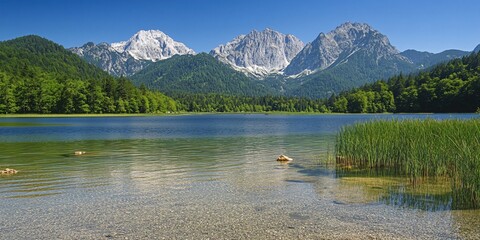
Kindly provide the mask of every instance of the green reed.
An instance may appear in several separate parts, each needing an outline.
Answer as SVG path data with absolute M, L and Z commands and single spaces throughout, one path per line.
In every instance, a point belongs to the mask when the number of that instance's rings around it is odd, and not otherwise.
M 426 177 L 448 177 L 452 183 L 452 191 L 455 204 L 459 203 L 457 208 L 480 208 L 480 120 L 476 119 L 468 120 L 428 120 L 397 120 L 385 121 L 385 120 L 360 123 L 343 127 L 336 137 L 336 157 L 337 166 L 348 168 L 354 167 L 359 168 L 392 168 L 396 174 L 409 177 L 413 184 L 418 184 Z

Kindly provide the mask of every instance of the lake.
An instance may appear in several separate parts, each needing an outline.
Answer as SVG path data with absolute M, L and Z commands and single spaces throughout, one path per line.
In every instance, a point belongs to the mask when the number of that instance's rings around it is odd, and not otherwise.
M 404 179 L 378 173 L 353 173 L 338 171 L 328 161 L 334 150 L 335 133 L 343 126 L 361 121 L 398 118 L 479 118 L 476 114 L 323 115 L 207 114 L 200 115 L 136 117 L 48 118 L 0 118 L 0 169 L 13 168 L 19 170 L 18 175 L 0 176 L 0 239 L 264 239 L 363 239 L 367 238 L 428 239 L 480 239 L 480 210 L 450 210 L 451 201 L 442 182 L 433 181 L 425 186 L 436 190 L 430 195 L 410 188 Z M 281 154 L 285 154 L 295 159 L 292 163 L 282 164 L 274 160 Z M 74 151 L 86 151 L 85 155 L 75 156 Z

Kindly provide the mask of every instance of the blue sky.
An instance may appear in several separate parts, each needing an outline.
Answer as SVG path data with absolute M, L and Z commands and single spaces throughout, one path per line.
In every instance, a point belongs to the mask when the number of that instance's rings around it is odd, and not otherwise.
M 230 40 L 240 34 L 245 34 L 254 29 L 261 30 L 268 27 L 284 33 L 293 34 L 305 42 L 313 41 L 320 32 L 329 32 L 345 21 L 367 23 L 389 37 L 391 43 L 400 50 L 413 49 L 424 51 L 437 52 L 447 49 L 471 50 L 480 43 L 480 0 L 351 0 L 331 1 L 315 0 L 293 0 L 289 1 L 275 0 L 168 0 L 149 1 L 145 0 L 115 1 L 85 0 L 0 0 L 0 41 L 30 34 L 37 34 L 68 47 L 80 46 L 87 42 L 113 42 L 126 40 L 139 30 L 158 29 L 162 31 L 198 52 L 207 51 Z

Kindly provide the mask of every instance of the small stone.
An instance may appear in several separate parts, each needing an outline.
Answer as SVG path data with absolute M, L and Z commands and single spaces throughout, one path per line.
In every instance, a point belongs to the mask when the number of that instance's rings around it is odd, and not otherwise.
M 14 169 L 6 168 L 5 170 L 1 170 L 0 173 L 1 175 L 5 175 L 16 174 L 18 173 L 18 171 Z
M 293 159 L 285 155 L 280 155 L 277 159 L 277 161 L 287 162 L 288 161 L 293 161 Z

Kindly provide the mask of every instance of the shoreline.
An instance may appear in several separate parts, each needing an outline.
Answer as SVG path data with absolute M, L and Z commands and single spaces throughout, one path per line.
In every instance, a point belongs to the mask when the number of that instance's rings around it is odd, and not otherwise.
M 273 112 L 185 112 L 163 113 L 137 113 L 139 114 L 126 113 L 114 114 L 116 113 L 94 114 L 35 114 L 37 113 L 29 114 L 0 114 L 0 119 L 5 118 L 84 118 L 107 117 L 145 117 L 168 116 L 175 116 L 198 115 L 214 115 L 218 114 L 231 115 L 295 115 L 327 115 L 325 116 L 334 115 L 401 115 L 422 115 L 429 114 L 433 115 L 438 114 L 477 114 L 475 113 L 387 113 L 331 113 L 309 112 L 287 112 L 275 111 Z

